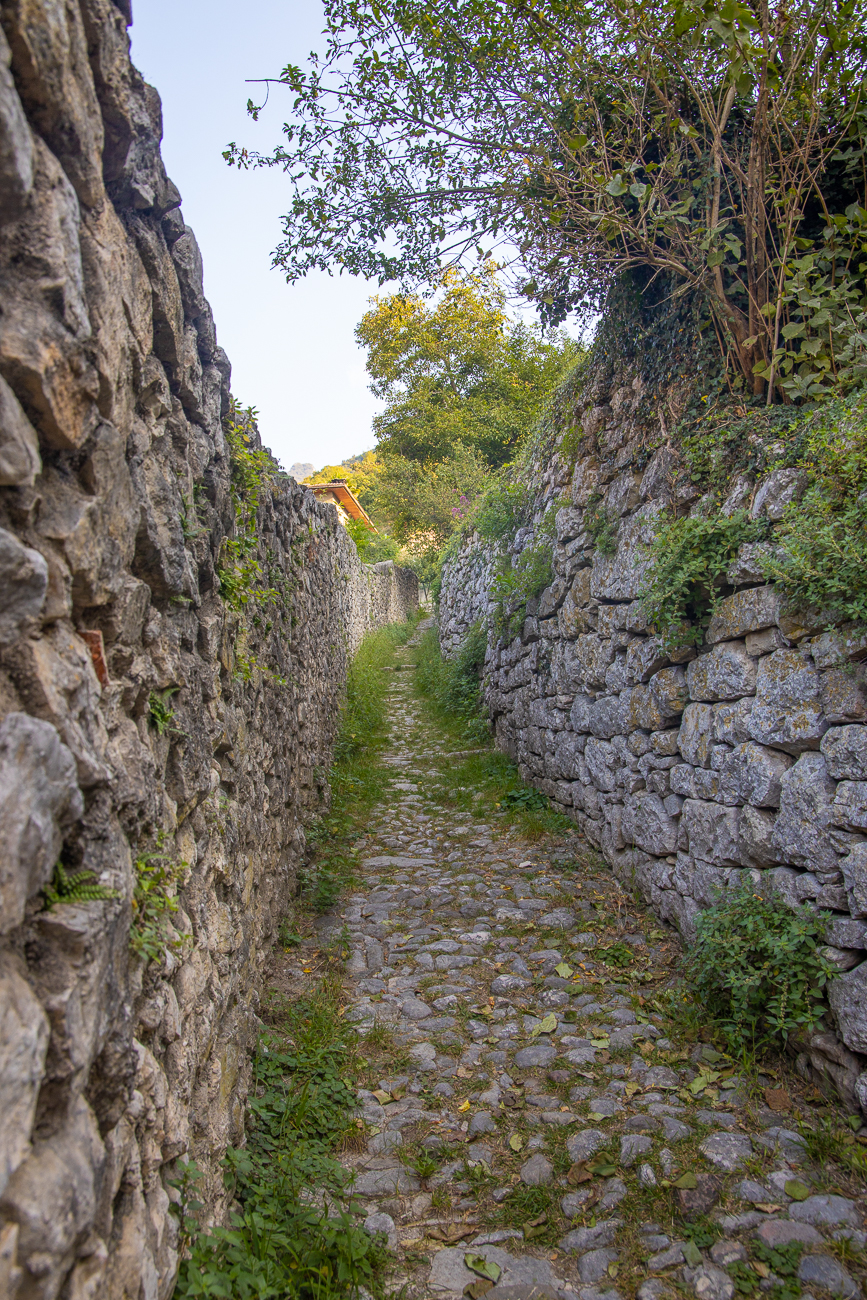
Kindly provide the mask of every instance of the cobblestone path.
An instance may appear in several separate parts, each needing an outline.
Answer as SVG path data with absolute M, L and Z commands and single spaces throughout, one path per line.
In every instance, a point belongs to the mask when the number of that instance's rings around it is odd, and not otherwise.
M 400 1263 L 394 1285 L 410 1297 L 562 1298 L 655 1300 L 682 1295 L 715 1300 L 754 1295 L 854 1297 L 861 1294 L 864 1185 L 809 1165 L 793 1113 L 794 1091 L 768 1076 L 747 1082 L 708 1044 L 681 1044 L 654 1002 L 680 957 L 676 936 L 633 903 L 579 839 L 523 845 L 507 825 L 453 812 L 438 793 L 440 778 L 456 760 L 414 700 L 410 672 L 394 672 L 390 698 L 392 742 L 385 761 L 395 774 L 389 795 L 375 813 L 359 856 L 361 885 L 324 924 L 351 935 L 349 1020 L 372 1043 L 390 1042 L 396 1067 L 361 1095 L 366 1149 L 348 1157 L 368 1229 L 386 1232 Z

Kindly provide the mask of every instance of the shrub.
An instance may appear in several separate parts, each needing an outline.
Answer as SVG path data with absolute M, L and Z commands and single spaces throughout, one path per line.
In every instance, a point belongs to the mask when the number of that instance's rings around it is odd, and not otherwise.
M 589 499 L 584 521 L 586 531 L 591 538 L 597 550 L 603 555 L 611 555 L 616 552 L 619 527 L 619 519 L 610 509 L 603 504 L 601 495 L 595 492 Z
M 813 1030 L 822 1016 L 824 991 L 837 969 L 820 953 L 827 917 L 803 906 L 791 909 L 776 896 L 763 899 L 747 886 L 727 893 L 697 919 L 697 940 L 687 956 L 685 974 L 694 998 L 723 1033 L 731 1050 L 739 1055 L 773 1046 L 783 1046 L 790 1035 L 800 1029 Z
M 525 618 L 528 601 L 539 595 L 553 580 L 552 550 L 550 540 L 543 538 L 523 551 L 514 562 L 506 554 L 492 584 L 491 593 L 496 606 L 495 623 L 498 633 L 508 636 L 518 635 Z
M 528 494 L 524 485 L 497 483 L 487 490 L 480 500 L 473 513 L 470 523 L 485 541 L 499 540 L 505 537 L 513 537 L 518 529 L 526 520 L 528 504 Z
M 480 686 L 487 647 L 487 631 L 483 622 L 477 621 L 470 629 L 457 655 L 450 661 L 441 656 L 436 630 L 432 628 L 425 633 L 421 641 L 417 658 L 416 682 L 420 690 L 431 699 L 440 712 L 459 719 L 464 723 L 464 734 L 467 739 L 476 740 L 488 738 L 488 720 L 483 716 Z
M 648 549 L 650 564 L 641 595 L 642 604 L 649 623 L 658 632 L 666 649 L 701 642 L 718 599 L 717 586 L 743 543 L 756 541 L 767 535 L 767 522 L 750 520 L 742 510 L 730 515 L 693 516 L 670 519 L 660 527 Z

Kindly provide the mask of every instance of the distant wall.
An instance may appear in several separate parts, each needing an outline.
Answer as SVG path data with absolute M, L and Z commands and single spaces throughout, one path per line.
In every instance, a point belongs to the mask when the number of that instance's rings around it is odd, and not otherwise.
M 656 912 L 692 939 L 697 915 L 723 889 L 743 880 L 774 885 L 788 899 L 830 910 L 829 954 L 844 973 L 831 984 L 832 1024 L 801 1043 L 799 1066 L 805 1075 L 832 1078 L 849 1105 L 867 1107 L 867 636 L 850 627 L 827 632 L 823 615 L 792 615 L 764 580 L 752 548 L 744 546 L 727 575 L 728 588 L 699 648 L 672 656 L 650 634 L 638 598 L 655 520 L 664 508 L 688 509 L 699 494 L 659 426 L 678 394 L 650 390 L 633 369 L 599 364 L 564 410 L 558 432 L 540 450 L 530 472 L 536 498 L 534 523 L 500 546 L 470 538 L 444 569 L 439 617 L 441 642 L 447 656 L 455 653 L 474 621 L 496 622 L 490 587 L 503 553 L 515 559 L 539 538 L 538 524 L 551 505 L 557 511 L 552 583 L 530 602 L 520 635 L 505 640 L 490 632 L 483 687 L 498 745 L 517 761 L 523 777 L 559 804 L 607 859 L 620 879 L 634 885 Z M 756 483 L 743 478 L 734 484 L 730 504 L 777 520 L 794 489 L 793 470 L 781 470 Z M 586 530 L 588 508 L 605 507 L 617 526 L 616 553 L 602 555 Z M 567 444 L 583 447 L 576 460 L 565 453 Z
M 0 1294 L 22 1300 L 163 1299 L 171 1293 L 178 1259 L 168 1180 L 177 1156 L 191 1154 L 205 1171 L 205 1195 L 215 1215 L 224 1207 L 219 1163 L 227 1143 L 241 1139 L 262 966 L 305 854 L 304 824 L 328 799 L 326 778 L 349 658 L 368 629 L 403 618 L 418 603 L 415 579 L 392 565 L 365 567 L 335 513 L 292 482 L 277 483 L 261 502 L 254 559 L 276 593 L 261 610 L 225 601 L 216 570 L 238 525 L 231 495 L 231 462 L 221 419 L 228 409 L 230 369 L 203 293 L 201 256 L 160 158 L 160 101 L 129 62 L 126 0 L 4 0 L 0 7 L 0 1114 Z M 130 949 L 130 930 L 142 926 L 133 891 L 154 851 L 177 873 L 176 910 L 150 961 Z M 42 906 L 59 859 L 68 873 L 87 869 L 115 899 Z

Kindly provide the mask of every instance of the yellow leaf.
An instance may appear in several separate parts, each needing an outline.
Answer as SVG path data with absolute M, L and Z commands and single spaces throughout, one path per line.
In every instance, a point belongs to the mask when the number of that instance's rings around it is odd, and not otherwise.
M 470 1100 L 466 1100 L 458 1106 L 458 1111 L 464 1112 L 470 1109 Z
M 509 1146 L 513 1151 L 518 1152 L 524 1147 L 524 1138 L 519 1134 L 513 1134 L 509 1140 Z

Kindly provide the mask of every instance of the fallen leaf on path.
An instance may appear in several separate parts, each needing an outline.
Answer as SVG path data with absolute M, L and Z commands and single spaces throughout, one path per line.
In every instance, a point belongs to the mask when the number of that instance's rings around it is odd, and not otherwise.
M 691 1171 L 687 1171 L 672 1184 L 677 1188 L 688 1190 L 696 1189 L 698 1185 L 695 1173 Z
M 392 1097 L 390 1093 L 382 1089 L 373 1090 L 372 1096 L 381 1104 L 385 1104 L 387 1102 L 392 1100 Z
M 804 1201 L 811 1195 L 810 1188 L 803 1181 L 796 1179 L 786 1180 L 784 1187 L 785 1194 L 795 1201 Z
M 494 1283 L 489 1280 L 478 1278 L 474 1282 L 470 1283 L 464 1288 L 463 1295 L 467 1300 L 478 1300 L 494 1288 Z
M 569 966 L 567 962 L 560 962 L 554 969 L 556 974 L 562 978 L 567 979 L 573 974 L 573 968 Z
M 459 1066 L 456 1070 L 456 1076 L 460 1078 L 472 1078 L 472 1071 L 463 1066 Z
M 470 1104 L 471 1104 L 469 1100 L 466 1100 L 460 1104 L 457 1109 L 461 1112 L 465 1112 L 470 1109 Z
M 557 1021 L 555 1013 L 550 1013 L 543 1018 L 538 1024 L 534 1026 L 529 1037 L 534 1038 L 542 1034 L 551 1034 L 557 1029 Z
M 468 1253 L 464 1256 L 464 1263 L 471 1271 L 478 1274 L 481 1278 L 488 1279 L 493 1283 L 497 1282 L 501 1275 L 502 1271 L 501 1267 L 494 1261 L 489 1261 L 480 1255 Z
M 518 1134 L 513 1134 L 509 1140 L 509 1145 L 512 1150 L 516 1152 L 521 1151 L 524 1145 L 524 1138 Z
M 633 1081 L 631 1081 L 626 1083 L 625 1090 L 627 1097 L 631 1097 L 641 1091 L 641 1085 Z
M 785 1087 L 767 1088 L 764 1091 L 764 1096 L 768 1106 L 772 1111 L 779 1113 L 784 1113 L 790 1110 L 792 1104 L 791 1099 Z
M 769 1203 L 756 1203 L 756 1208 L 764 1213 L 774 1213 L 779 1212 L 782 1208 L 782 1206 Z
M 610 1040 L 607 1038 L 590 1039 L 591 1045 L 595 1048 L 599 1048 L 604 1049 L 610 1047 Z
M 573 1164 L 568 1171 L 566 1177 L 569 1185 L 574 1186 L 584 1182 L 591 1181 L 592 1175 L 588 1170 L 586 1160 L 582 1160 Z
M 449 1225 L 433 1227 L 428 1230 L 426 1235 L 435 1240 L 451 1245 L 477 1233 L 478 1229 L 477 1225 L 464 1226 L 452 1224 Z

